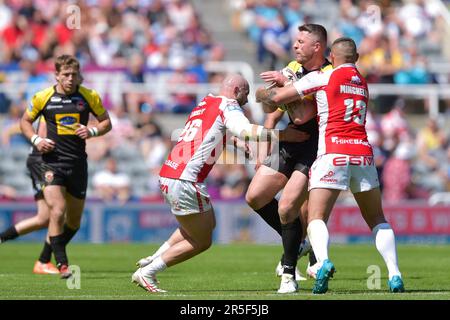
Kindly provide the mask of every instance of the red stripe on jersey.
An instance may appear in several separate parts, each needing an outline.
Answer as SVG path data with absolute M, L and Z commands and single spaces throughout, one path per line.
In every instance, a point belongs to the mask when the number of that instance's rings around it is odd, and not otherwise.
M 196 191 L 196 195 L 198 203 L 199 208 L 199 212 L 204 212 L 203 203 L 202 205 L 201 195 L 197 186 L 195 182 L 193 182 L 193 186 L 195 187 Z
M 301 93 L 305 96 L 309 96 L 307 95 L 312 94 L 320 90 L 322 90 L 326 88 L 326 86 L 320 86 L 312 88 L 302 91 L 304 92 Z

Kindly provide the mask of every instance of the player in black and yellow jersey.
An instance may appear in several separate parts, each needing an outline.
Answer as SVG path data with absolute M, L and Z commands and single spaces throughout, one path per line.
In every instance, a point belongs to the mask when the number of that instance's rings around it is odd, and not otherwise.
M 49 209 L 44 199 L 42 188 L 44 184 L 42 172 L 42 153 L 37 150 L 36 146 L 33 146 L 27 159 L 26 164 L 34 192 L 34 197 L 37 207 L 37 213 L 32 217 L 22 220 L 0 233 L 0 242 L 5 242 L 34 231 L 49 227 L 48 226 L 50 213 L 49 214 Z M 59 270 L 51 263 L 52 248 L 47 238 L 43 249 L 33 268 L 33 273 L 40 274 L 59 274 Z M 42 117 L 39 117 L 34 123 L 35 129 L 41 137 L 46 137 L 46 126 L 45 121 L 41 121 Z M 20 123 L 17 123 L 18 130 L 20 130 Z
M 85 201 L 87 185 L 87 155 L 85 151 L 86 139 L 106 134 L 111 128 L 111 123 L 108 113 L 104 107 L 97 92 L 80 85 L 81 74 L 79 62 L 71 55 L 61 55 L 55 59 L 55 69 L 56 85 L 36 93 L 21 120 L 21 128 L 23 133 L 43 155 L 42 173 L 45 186 L 43 190 L 44 196 L 50 210 L 50 218 L 48 232 L 51 246 L 62 278 L 66 278 L 71 276 L 68 266 L 68 260 L 66 252 L 66 245 L 79 228 Z M 47 138 L 37 135 L 32 125 L 35 119 L 42 115 L 45 119 L 47 126 Z M 90 113 L 94 115 L 98 121 L 97 127 L 87 127 Z M 64 227 L 64 217 L 65 211 L 67 227 Z
M 247 202 L 267 223 L 281 235 L 284 249 L 284 254 L 277 269 L 277 274 L 283 276 L 278 293 L 290 293 L 298 290 L 298 285 L 296 281 L 296 267 L 301 243 L 306 234 L 307 201 L 308 195 L 307 189 L 309 169 L 316 158 L 318 146 L 318 126 L 316 118 L 317 110 L 313 100 L 303 99 L 274 110 L 263 104 L 264 112 L 271 112 L 266 119 L 264 126 L 268 128 L 274 128 L 287 110 L 290 120 L 290 125 L 309 134 L 309 139 L 303 142 L 295 143 L 288 143 L 280 142 L 277 151 L 272 152 L 262 163 L 251 182 L 246 195 Z M 312 71 L 320 69 L 325 70 L 332 67 L 325 57 L 325 53 L 327 46 L 327 32 L 323 26 L 315 24 L 306 24 L 299 27 L 293 49 L 297 58 L 281 71 L 269 71 L 261 73 L 261 78 L 272 86 L 283 86 L 289 82 L 302 77 Z M 275 198 L 276 194 L 283 189 L 279 202 Z

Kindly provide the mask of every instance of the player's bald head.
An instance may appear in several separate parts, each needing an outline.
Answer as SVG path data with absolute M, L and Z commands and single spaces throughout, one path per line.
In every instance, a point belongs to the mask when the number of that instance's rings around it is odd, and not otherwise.
M 248 88 L 248 83 L 247 81 L 242 75 L 238 74 L 228 74 L 223 81 L 222 86 L 222 87 L 233 88 L 237 87 L 242 88 L 247 86 Z
M 341 63 L 354 63 L 358 60 L 359 56 L 357 50 L 356 43 L 350 38 L 342 37 L 335 40 L 332 45 L 331 50 L 333 57 Z
M 220 94 L 232 99 L 236 99 L 242 107 L 247 102 L 247 98 L 249 91 L 249 84 L 247 80 L 243 76 L 239 74 L 230 74 L 225 77 L 222 83 L 221 87 Z

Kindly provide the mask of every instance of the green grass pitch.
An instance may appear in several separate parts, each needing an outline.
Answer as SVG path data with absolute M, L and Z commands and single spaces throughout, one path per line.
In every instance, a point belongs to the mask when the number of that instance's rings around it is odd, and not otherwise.
M 450 299 L 450 246 L 398 245 L 399 262 L 407 292 L 402 294 L 392 294 L 387 291 L 387 271 L 383 261 L 373 245 L 332 245 L 330 249 L 330 257 L 336 266 L 337 272 L 329 284 L 329 292 L 324 295 L 312 295 L 313 280 L 300 281 L 300 291 L 294 294 L 280 295 L 276 293 L 279 285 L 279 278 L 275 277 L 274 270 L 281 252 L 281 246 L 269 245 L 235 244 L 231 245 L 214 245 L 206 252 L 186 262 L 168 269 L 159 275 L 160 287 L 169 292 L 164 294 L 151 294 L 129 282 L 137 260 L 154 252 L 158 245 L 140 244 L 72 244 L 67 248 L 71 264 L 78 265 L 81 271 L 80 289 L 69 289 L 65 280 L 61 280 L 58 276 L 32 274 L 32 268 L 41 248 L 40 244 L 10 242 L 0 245 L 0 299 L 30 299 L 107 300 L 111 299 L 132 300 L 151 299 L 174 300 L 305 300 L 381 300 L 390 299 L 413 300 L 419 299 L 432 300 Z M 381 272 L 381 289 L 368 289 L 368 279 L 372 274 L 366 273 L 370 265 L 379 265 Z M 306 258 L 299 261 L 300 271 L 305 272 Z

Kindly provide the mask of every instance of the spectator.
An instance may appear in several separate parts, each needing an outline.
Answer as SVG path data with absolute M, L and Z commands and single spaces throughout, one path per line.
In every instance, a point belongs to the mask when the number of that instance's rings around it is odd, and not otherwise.
M 384 115 L 381 120 L 381 128 L 383 136 L 383 147 L 386 151 L 390 153 L 394 151 L 397 145 L 401 141 L 405 142 L 410 141 L 411 137 L 410 132 L 410 128 L 408 122 L 404 113 L 405 103 L 404 99 L 398 99 L 395 103 L 391 111 Z
M 396 202 L 412 198 L 414 194 L 414 186 L 412 182 L 412 168 L 411 161 L 414 155 L 414 147 L 406 143 L 401 143 L 396 148 L 392 156 L 386 161 L 382 175 L 383 187 L 383 197 L 385 201 Z
M 3 129 L 1 137 L 2 137 L 2 146 L 5 147 L 25 146 L 29 146 L 29 141 L 23 135 L 20 129 L 19 122 L 21 118 L 23 112 L 23 108 L 20 104 L 16 102 L 11 105 L 8 116 L 4 121 L 2 125 Z
M 280 11 L 279 10 L 274 19 L 269 23 L 267 27 L 262 30 L 261 39 L 258 45 L 258 60 L 260 63 L 264 62 L 266 56 L 269 56 L 269 63 L 268 70 L 276 70 L 287 64 L 290 60 L 291 41 L 291 37 L 289 25 Z
M 187 66 L 186 61 L 183 57 L 179 56 L 172 59 L 173 72 L 168 80 L 168 84 L 172 90 L 176 90 L 172 95 L 172 105 L 171 111 L 175 113 L 189 113 L 196 104 L 196 96 L 184 91 L 181 86 L 183 84 L 193 84 L 198 83 L 197 76 L 192 73 L 187 71 Z
M 107 157 L 104 170 L 97 172 L 93 177 L 93 183 L 94 191 L 97 196 L 104 201 L 109 201 L 116 200 L 122 203 L 126 203 L 131 197 L 130 178 L 127 174 L 118 172 L 116 160 L 112 157 Z
M 8 113 L 11 103 L 11 101 L 7 95 L 2 91 L 0 91 L 0 114 L 4 114 Z M 5 84 L 5 75 L 4 73 L 0 73 L 0 86 Z

